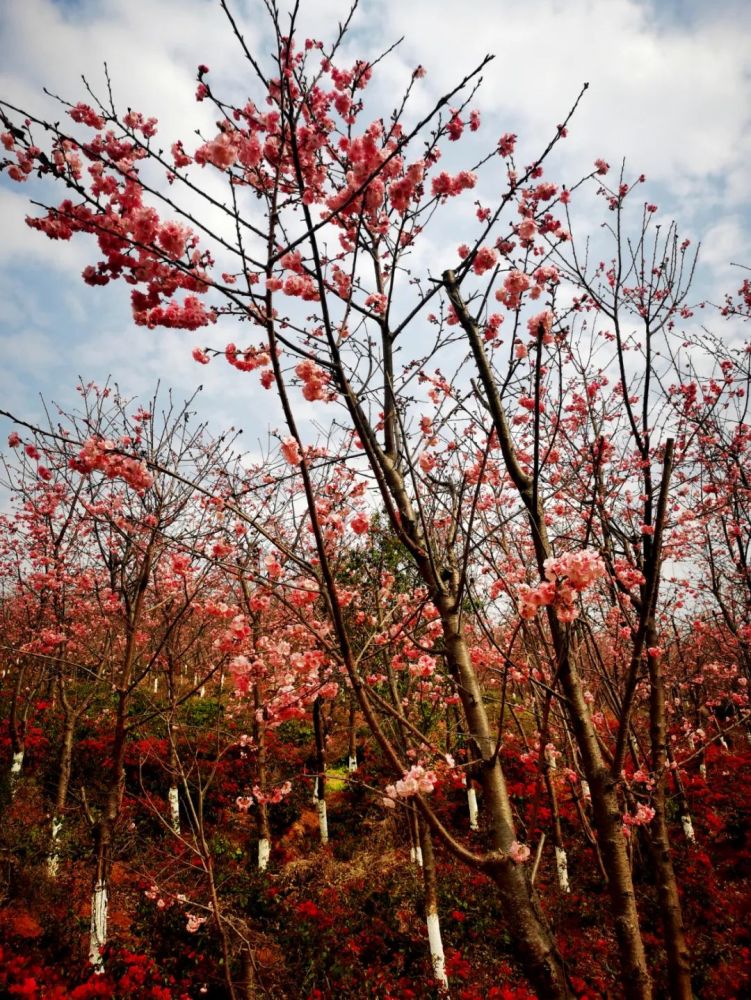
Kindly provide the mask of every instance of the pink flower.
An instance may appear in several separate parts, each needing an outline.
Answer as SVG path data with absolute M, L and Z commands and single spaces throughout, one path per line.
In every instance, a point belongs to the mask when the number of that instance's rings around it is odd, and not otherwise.
M 595 166 L 597 169 L 597 175 L 606 175 L 610 168 L 610 166 L 603 158 L 598 158 L 595 162 Z
M 373 312 L 382 314 L 385 313 L 388 302 L 386 294 L 374 293 L 365 298 L 365 306 L 372 308 Z
M 418 794 L 427 794 L 433 791 L 437 781 L 437 777 L 434 771 L 426 771 L 421 765 L 417 764 L 404 774 L 403 778 L 394 784 L 386 787 L 386 795 L 392 799 L 398 798 L 408 798 Z
M 463 133 L 464 125 L 458 113 L 454 112 L 446 128 L 450 141 L 457 141 Z
M 523 220 L 517 227 L 517 232 L 521 240 L 526 241 L 532 240 L 538 231 L 538 227 L 534 219 L 528 219 Z
M 552 328 L 554 321 L 553 313 L 549 310 L 545 310 L 529 319 L 527 324 L 529 332 L 532 337 L 542 337 L 543 343 L 549 343 L 552 338 Z
M 8 446 L 12 448 L 16 448 L 20 446 L 21 442 L 20 436 L 15 432 L 11 432 L 8 437 Z
M 517 864 L 525 863 L 529 858 L 531 854 L 529 846 L 521 844 L 514 840 L 510 846 L 508 852 L 509 857 Z
M 495 266 L 498 258 L 498 253 L 493 247 L 479 247 L 472 264 L 472 268 L 476 274 L 481 275 Z
M 298 444 L 295 438 L 291 437 L 287 437 L 282 440 L 281 451 L 283 457 L 287 463 L 294 466 L 299 464 L 301 460 L 301 455 Z
M 350 523 L 351 528 L 356 534 L 361 535 L 367 533 L 370 527 L 370 522 L 368 517 L 362 513 L 357 513 Z
M 190 933 L 194 933 L 199 929 L 201 925 L 205 923 L 207 918 L 196 915 L 197 914 L 187 913 L 187 919 L 186 930 Z
M 592 550 L 582 550 L 584 551 L 567 553 L 559 557 L 546 559 L 544 566 L 546 579 L 552 581 L 558 578 L 565 578 L 575 590 L 580 591 L 588 587 L 597 579 L 605 574 L 605 566 L 599 554 Z
M 514 269 L 507 274 L 503 283 L 503 288 L 496 291 L 496 299 L 501 302 L 510 310 L 517 309 L 521 301 L 521 296 L 530 286 L 532 282 L 528 275 L 521 271 Z
M 209 364 L 210 358 L 201 348 L 195 347 L 192 352 L 192 356 L 195 361 L 203 365 Z

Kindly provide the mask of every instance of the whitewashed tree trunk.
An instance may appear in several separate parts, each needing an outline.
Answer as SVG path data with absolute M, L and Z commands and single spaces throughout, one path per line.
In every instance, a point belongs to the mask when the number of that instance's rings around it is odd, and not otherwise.
M 258 843 L 258 867 L 260 871 L 265 871 L 268 865 L 270 855 L 271 845 L 269 839 L 263 836 Z
M 313 805 L 317 807 L 319 799 L 319 778 L 317 774 L 314 779 L 312 795 L 312 799 Z
M 349 756 L 348 761 L 348 769 L 349 773 L 354 773 L 357 769 L 358 765 L 356 756 Z
M 206 693 L 206 689 L 205 684 L 202 684 L 199 691 L 199 696 L 200 698 L 204 698 Z
M 681 822 L 684 834 L 688 842 L 693 845 L 696 843 L 696 839 L 691 817 L 688 813 L 681 815 Z
M 434 977 L 444 990 L 448 990 L 448 983 L 438 910 L 437 886 L 435 860 L 430 832 L 422 820 L 417 818 L 417 836 L 420 853 L 420 864 L 424 863 L 422 867 L 422 874 L 425 893 L 425 907 L 429 946 Z
M 17 785 L 20 779 L 24 757 L 24 749 L 13 754 L 10 772 L 10 794 L 13 798 L 17 789 Z
M 50 850 L 47 861 L 47 873 L 50 878 L 56 878 L 59 870 L 59 842 L 60 836 L 63 826 L 63 816 L 52 816 L 51 833 Z
M 102 955 L 102 951 L 107 942 L 107 927 L 108 895 L 106 882 L 101 881 L 96 883 L 93 891 L 91 905 L 90 945 L 89 950 L 89 962 L 94 968 L 95 973 L 100 974 L 104 972 L 104 963 Z
M 159 682 L 158 675 L 155 675 L 153 681 L 153 693 L 158 693 L 159 686 Z
M 439 917 L 437 912 L 429 912 L 427 915 L 427 925 L 430 950 L 435 979 L 444 989 L 448 990 L 448 979 L 446 974 L 444 953 L 441 934 Z
M 329 840 L 327 813 L 327 807 L 325 799 L 317 799 L 317 809 L 319 825 L 321 845 L 326 845 Z
M 557 875 L 559 886 L 562 892 L 570 893 L 570 887 L 567 864 L 567 856 L 564 848 L 556 846 L 555 849 Z
M 174 785 L 169 788 L 168 797 L 170 813 L 170 821 L 173 832 L 179 836 L 181 831 L 180 830 L 179 792 L 177 786 Z
M 478 808 L 476 792 L 471 783 L 467 790 L 467 796 L 469 815 L 470 829 L 475 832 L 479 827 L 478 820 Z
M 586 780 L 582 779 L 581 782 L 581 787 L 582 795 L 583 799 L 587 801 L 591 801 L 591 797 L 590 786 Z
M 706 765 L 703 761 L 699 767 L 699 771 L 702 778 L 706 781 L 707 775 L 707 770 Z

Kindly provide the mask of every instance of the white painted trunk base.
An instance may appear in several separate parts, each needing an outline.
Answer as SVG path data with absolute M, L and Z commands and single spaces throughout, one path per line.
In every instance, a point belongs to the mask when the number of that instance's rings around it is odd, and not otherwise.
M 314 805 L 317 805 L 319 798 L 318 789 L 319 791 L 319 778 L 320 777 L 316 776 L 313 783 L 312 800 Z
M 204 698 L 206 693 L 205 684 L 202 684 L 199 691 L 199 696 L 200 698 Z
M 582 796 L 585 800 L 590 801 L 591 797 L 590 786 L 586 780 L 582 779 L 581 782 L 581 786 Z
M 473 787 L 469 787 L 467 791 L 467 796 L 469 815 L 470 829 L 474 831 L 478 830 L 478 808 L 476 792 Z
M 570 886 L 567 865 L 567 857 L 565 849 L 555 846 L 556 866 L 559 886 L 562 892 L 570 893 Z
M 420 846 L 415 847 L 414 844 L 410 849 L 410 857 L 411 863 L 416 865 L 419 867 L 423 867 L 423 859 L 422 850 Z
M 357 756 L 350 756 L 348 759 L 348 769 L 350 773 L 356 772 L 358 765 L 357 760 Z
M 173 832 L 178 835 L 180 834 L 180 821 L 179 798 L 178 788 L 175 786 L 171 786 L 168 793 L 168 797 L 170 812 L 170 821 Z
M 695 834 L 691 818 L 688 814 L 681 815 L 681 822 L 684 834 L 688 842 L 692 844 L 696 844 Z
M 699 768 L 700 774 L 703 779 L 706 780 L 707 774 L 706 764 L 702 763 Z
M 326 845 L 329 840 L 326 801 L 322 799 L 317 799 L 317 810 L 319 822 L 320 840 L 322 845 Z
M 153 682 L 153 693 L 157 694 L 159 687 L 159 681 L 158 676 L 155 676 Z
M 59 870 L 59 840 L 63 825 L 63 817 L 53 816 L 51 827 L 51 836 L 50 851 L 47 861 L 47 872 L 49 877 L 55 879 Z
M 10 793 L 11 797 L 15 794 L 18 782 L 20 779 L 24 757 L 24 751 L 22 750 L 13 754 L 10 772 Z
M 92 895 L 91 910 L 89 961 L 94 968 L 95 973 L 100 974 L 104 972 L 104 963 L 101 952 L 107 942 L 107 922 L 108 896 L 106 882 L 102 881 L 96 884 Z
M 266 870 L 270 856 L 271 845 L 268 838 L 260 838 L 258 844 L 258 866 L 259 870 L 264 871 Z
M 445 968 L 445 959 L 442 941 L 439 918 L 437 912 L 432 912 L 427 915 L 426 920 L 431 957 L 435 978 L 446 990 L 448 987 L 448 980 Z

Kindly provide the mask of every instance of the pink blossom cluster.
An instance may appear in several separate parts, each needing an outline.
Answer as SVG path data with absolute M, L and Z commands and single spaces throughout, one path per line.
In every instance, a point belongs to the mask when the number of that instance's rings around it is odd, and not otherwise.
M 642 572 L 632 565 L 628 560 L 621 558 L 617 558 L 614 562 L 614 567 L 616 578 L 622 585 L 628 589 L 637 586 L 642 586 L 645 582 L 645 578 Z
M 630 836 L 632 827 L 640 826 L 649 824 L 655 816 L 655 811 L 652 807 L 639 803 L 634 814 L 627 813 L 623 815 L 623 833 L 626 838 Z
M 254 800 L 259 804 L 278 804 L 291 792 L 292 786 L 290 781 L 286 781 L 280 786 L 275 787 L 271 792 L 267 793 L 263 792 L 258 785 L 253 786 L 252 792 Z
M 574 603 L 577 594 L 587 588 L 605 573 L 605 565 L 598 553 L 591 550 L 567 553 L 561 556 L 547 559 L 544 565 L 546 579 L 533 589 L 524 583 L 518 587 L 520 617 L 528 620 L 534 618 L 540 607 L 550 605 L 554 607 L 558 620 L 565 623 L 573 621 L 578 613 Z
M 394 784 L 386 786 L 386 798 L 382 801 L 388 808 L 393 808 L 397 799 L 402 798 L 409 798 L 419 794 L 428 794 L 433 791 L 437 783 L 437 777 L 435 771 L 427 771 L 421 764 L 415 764 L 404 774 L 403 778 Z
M 433 196 L 442 198 L 451 197 L 458 195 L 465 190 L 474 188 L 476 183 L 477 177 L 475 173 L 466 170 L 460 172 L 453 177 L 444 171 L 433 178 L 431 186 L 431 191 Z
M 555 265 L 541 265 L 530 275 L 517 269 L 513 269 L 506 274 L 501 288 L 496 291 L 495 298 L 510 310 L 520 309 L 523 294 L 529 290 L 529 299 L 538 300 L 543 293 L 546 286 L 558 284 L 560 280 L 560 274 Z M 531 334 L 534 338 L 539 335 L 539 331 L 528 324 Z
M 414 663 L 410 663 L 408 668 L 410 675 L 422 678 L 432 677 L 435 672 L 436 666 L 436 658 L 427 654 L 421 654 Z
M 350 526 L 355 533 L 355 534 L 362 535 L 367 533 L 370 528 L 370 519 L 364 512 L 357 512 L 350 522 Z
M 207 918 L 205 917 L 199 916 L 193 913 L 186 913 L 186 919 L 187 917 L 186 928 L 187 932 L 192 933 L 197 932 L 202 925 L 206 922 Z
M 106 439 L 92 437 L 87 440 L 77 457 L 71 459 L 69 464 L 72 469 L 84 474 L 89 474 L 95 471 L 102 471 L 109 479 L 121 478 L 139 493 L 143 493 L 153 485 L 153 479 L 144 462 L 120 454 L 115 443 Z
M 321 400 L 330 401 L 336 396 L 328 388 L 330 376 L 326 371 L 309 358 L 295 366 L 295 371 L 303 384 L 303 395 L 306 400 L 310 401 Z
M 283 458 L 290 465 L 295 466 L 300 464 L 302 457 L 297 440 L 292 436 L 282 439 L 280 450 Z
M 526 862 L 532 854 L 528 845 L 518 843 L 515 839 L 511 844 L 508 850 L 508 855 L 514 863 L 519 864 Z
M 251 346 L 240 352 L 234 343 L 229 343 L 225 350 L 225 356 L 228 363 L 239 370 L 248 372 L 270 365 L 271 361 L 267 348 L 262 347 L 255 348 Z

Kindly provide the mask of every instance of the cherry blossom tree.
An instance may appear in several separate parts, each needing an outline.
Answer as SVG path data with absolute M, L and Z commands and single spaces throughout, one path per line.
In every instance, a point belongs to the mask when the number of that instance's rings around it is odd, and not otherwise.
M 504 755 L 515 727 L 537 776 L 531 835 L 538 836 L 534 874 L 545 846 L 537 818 L 543 791 L 550 805 L 559 890 L 570 888 L 559 808 L 558 757 L 607 884 L 626 997 L 650 998 L 653 989 L 632 874 L 634 839 L 644 839 L 656 877 L 672 997 L 690 997 L 691 972 L 670 845 L 665 795 L 670 762 L 665 563 L 680 560 L 686 538 L 710 552 L 712 594 L 747 666 L 748 602 L 730 596 L 732 582 L 748 582 L 745 400 L 729 359 L 720 362 L 724 383 L 689 381 L 675 379 L 695 257 L 673 225 L 659 226 L 651 203 L 630 214 L 644 179 L 610 181 L 609 165 L 598 158 L 590 174 L 564 186 L 545 178 L 549 154 L 565 137 L 579 99 L 531 164 L 516 163 L 516 135 L 486 136 L 472 101 L 485 61 L 422 115 L 411 110 L 424 70 L 416 67 L 392 115 L 369 120 L 365 92 L 380 59 L 341 64 L 347 21 L 328 43 L 296 37 L 296 7 L 287 25 L 270 5 L 274 52 L 265 65 L 248 49 L 228 3 L 220 3 L 255 80 L 254 96 L 236 100 L 215 91 L 208 66 L 198 67 L 196 97 L 216 111 L 215 135 L 158 146 L 156 120 L 90 93 L 88 103 L 60 102 L 72 124 L 63 126 L 2 102 L 4 169 L 18 183 L 35 174 L 68 189 L 68 197 L 27 221 L 51 239 L 91 236 L 98 250 L 83 279 L 92 286 L 129 283 L 135 324 L 210 333 L 220 317 L 245 322 L 245 343 L 194 347 L 196 363 L 228 364 L 275 395 L 279 408 L 278 449 L 251 483 L 212 486 L 217 506 L 241 526 L 213 544 L 227 574 L 231 615 L 219 643 L 237 692 L 253 707 L 259 868 L 266 869 L 270 848 L 265 740 L 272 726 L 309 710 L 313 717 L 321 840 L 327 841 L 325 700 L 346 686 L 392 774 L 382 801 L 413 816 L 424 864 L 429 936 L 435 978 L 446 986 L 435 890 L 432 842 L 493 880 L 518 960 L 539 996 L 569 997 L 572 980 L 537 896 L 508 786 Z M 72 468 L 127 484 L 112 495 L 100 544 L 123 622 L 112 674 L 118 695 L 112 777 L 98 832 L 97 891 L 105 893 L 112 827 L 118 817 L 128 697 L 169 650 L 170 621 L 149 654 L 139 644 L 167 527 L 174 545 L 189 493 L 184 474 L 168 476 L 192 441 L 150 437 L 144 413 L 117 443 L 99 426 L 80 443 Z M 576 237 L 572 204 L 592 188 L 607 212 L 611 257 L 593 265 Z M 469 829 L 448 827 L 431 801 L 435 787 L 458 779 L 470 792 Z M 196 600 L 183 557 L 175 554 L 160 583 L 174 594 L 173 622 Z M 457 712 L 467 760 L 457 761 L 440 745 L 447 709 Z M 482 146 L 464 170 L 441 169 L 440 157 L 475 134 Z M 378 544 L 379 534 L 395 549 L 395 567 L 367 558 L 368 571 L 353 577 L 359 551 Z M 442 221 L 461 228 L 464 242 L 419 255 Z M 723 392 L 740 408 L 734 426 L 720 418 Z M 724 501 L 695 510 L 697 485 Z M 226 187 L 221 200 L 201 181 L 206 172 Z M 712 445 L 712 472 L 705 472 L 697 448 Z M 475 197 L 485 177 L 497 194 L 492 202 Z M 258 512 L 263 489 L 285 502 Z M 305 403 L 313 406 L 321 436 L 303 419 Z M 482 823 L 478 824 L 474 779 L 482 795 Z

